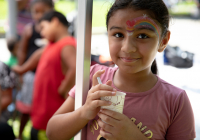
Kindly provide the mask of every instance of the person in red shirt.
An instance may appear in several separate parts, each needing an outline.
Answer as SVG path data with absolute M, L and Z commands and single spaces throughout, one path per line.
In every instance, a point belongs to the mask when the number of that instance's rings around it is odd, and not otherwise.
M 68 32 L 68 26 L 69 24 L 64 15 L 60 13 L 55 11 L 51 11 L 45 15 L 40 21 L 41 29 L 41 35 L 49 41 L 49 44 L 44 48 L 37 50 L 25 64 L 21 66 L 16 66 L 13 68 L 16 72 L 21 74 L 37 66 L 36 74 L 34 84 L 33 99 L 33 103 L 31 115 L 31 118 L 33 126 L 31 132 L 31 140 L 39 139 L 38 134 L 39 132 L 45 133 L 46 128 L 48 120 L 51 118 L 56 111 L 62 104 L 64 102 L 68 95 L 69 90 L 73 87 L 75 83 L 76 61 L 76 41 Z

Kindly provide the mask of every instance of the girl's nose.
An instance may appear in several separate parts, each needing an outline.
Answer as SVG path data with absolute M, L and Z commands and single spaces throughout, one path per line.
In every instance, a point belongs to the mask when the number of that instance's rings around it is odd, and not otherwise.
M 126 53 L 136 52 L 137 50 L 136 43 L 134 43 L 133 39 L 130 37 L 129 37 L 125 39 L 122 45 L 122 46 L 121 50 Z

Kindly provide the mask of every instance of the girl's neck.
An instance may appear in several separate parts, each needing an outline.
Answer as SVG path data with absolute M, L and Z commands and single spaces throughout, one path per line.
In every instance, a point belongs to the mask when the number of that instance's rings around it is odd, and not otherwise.
M 129 92 L 134 93 L 144 92 L 150 90 L 152 88 L 153 88 L 157 81 L 157 77 L 150 71 L 152 70 L 147 70 L 133 74 L 128 74 L 123 72 L 118 69 L 115 74 L 113 80 L 114 85 L 119 89 L 125 92 Z

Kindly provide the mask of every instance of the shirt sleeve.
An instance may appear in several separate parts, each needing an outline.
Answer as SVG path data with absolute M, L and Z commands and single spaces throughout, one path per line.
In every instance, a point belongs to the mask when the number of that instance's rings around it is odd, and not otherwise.
M 75 90 L 76 86 L 74 86 L 69 92 L 68 94 L 70 94 L 68 95 L 75 99 Z
M 174 108 L 174 114 L 173 119 L 167 131 L 166 135 L 166 139 L 169 140 L 187 140 L 194 139 L 195 137 L 195 127 L 193 111 L 189 100 L 187 95 L 185 91 L 183 91 L 176 100 Z

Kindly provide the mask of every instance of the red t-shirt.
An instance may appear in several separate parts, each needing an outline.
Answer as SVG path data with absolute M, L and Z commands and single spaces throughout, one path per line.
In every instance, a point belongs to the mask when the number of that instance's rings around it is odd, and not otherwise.
M 126 93 L 123 114 L 130 118 L 138 127 L 144 135 L 150 139 L 155 140 L 187 140 L 195 138 L 195 126 L 193 113 L 191 105 L 189 100 L 185 91 L 172 85 L 157 77 L 158 80 L 155 86 L 151 89 L 145 92 L 137 93 Z M 113 80 L 114 74 L 118 68 L 113 68 L 100 65 L 95 65 L 91 67 L 90 74 L 90 88 L 92 81 L 92 76 L 99 70 L 105 69 L 105 73 L 101 75 L 102 83 L 106 83 L 109 80 Z M 87 129 L 86 138 L 88 140 L 105 140 L 99 135 L 100 128 L 97 123 L 98 117 L 97 115 L 93 120 L 89 121 L 85 129 Z M 75 98 L 75 87 L 68 93 L 71 97 Z M 116 88 L 114 84 L 111 86 L 119 91 L 122 91 Z
M 72 37 L 66 37 L 55 43 L 51 43 L 47 46 L 42 55 L 39 62 L 36 73 L 35 78 L 34 84 L 33 99 L 33 104 L 32 108 L 31 117 L 32 122 L 35 129 L 41 129 L 46 130 L 46 127 L 49 120 L 52 116 L 62 104 L 65 100 L 64 98 L 59 95 L 58 90 L 59 87 L 62 81 L 65 77 L 66 76 L 62 73 L 61 62 L 61 54 L 62 48 L 68 46 L 72 46 L 76 47 L 76 42 L 74 38 Z

